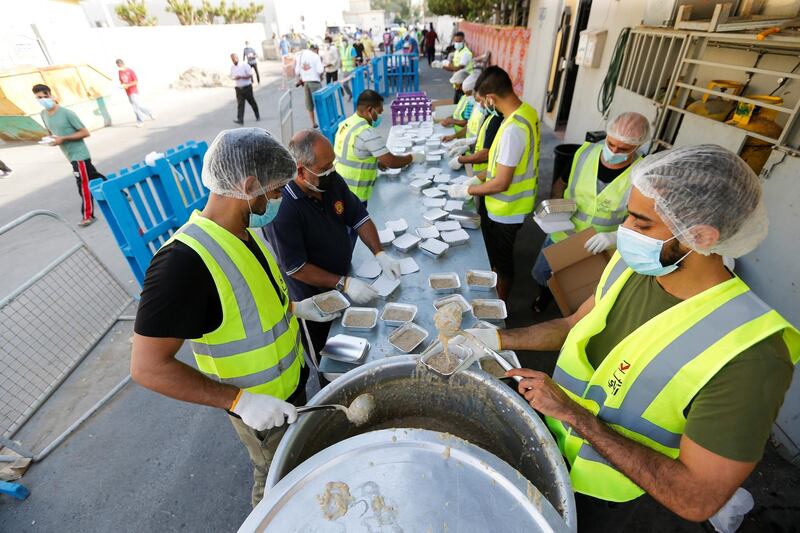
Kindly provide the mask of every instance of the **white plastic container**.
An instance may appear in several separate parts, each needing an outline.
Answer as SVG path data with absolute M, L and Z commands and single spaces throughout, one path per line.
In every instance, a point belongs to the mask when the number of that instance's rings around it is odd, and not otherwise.
M 405 233 L 393 241 L 392 240 L 392 245 L 401 252 L 406 253 L 413 249 L 420 243 L 421 239 L 419 236 L 409 233 Z

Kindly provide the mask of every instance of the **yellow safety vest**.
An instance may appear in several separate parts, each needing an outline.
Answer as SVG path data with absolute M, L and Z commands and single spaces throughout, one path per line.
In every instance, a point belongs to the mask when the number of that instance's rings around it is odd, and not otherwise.
M 493 116 L 486 112 L 487 113 L 485 118 L 479 127 L 476 142 L 473 153 L 476 153 L 487 148 L 485 145 L 486 133 Z M 476 174 L 487 169 L 488 165 L 488 162 L 481 163 L 473 163 L 473 173 Z
M 350 190 L 362 201 L 369 201 L 377 176 L 377 158 L 371 155 L 365 158 L 358 158 L 355 154 L 355 144 L 357 136 L 363 131 L 371 127 L 368 122 L 357 114 L 353 114 L 339 125 L 335 136 L 334 149 L 336 157 L 335 166 L 337 172 L 347 184 Z
M 453 54 L 453 66 L 460 66 L 461 62 L 460 59 L 462 54 L 467 53 L 467 52 L 471 54 L 469 62 L 464 68 L 468 73 L 473 73 L 473 61 L 474 55 L 472 55 L 471 52 L 465 43 L 464 47 L 460 50 L 456 50 Z M 453 85 L 454 89 L 456 86 L 454 83 Z
M 346 73 L 352 71 L 355 67 L 355 59 L 352 54 L 353 50 L 353 46 L 349 44 L 347 47 L 341 46 L 339 48 L 340 52 L 341 64 L 342 71 Z
M 794 363 L 800 358 L 800 332 L 754 294 L 740 278 L 734 277 L 676 305 L 645 323 L 620 342 L 595 370 L 589 363 L 585 350 L 590 338 L 604 329 L 607 317 L 623 287 L 633 273 L 616 252 L 604 272 L 596 290 L 594 309 L 571 329 L 560 352 L 553 378 L 571 398 L 624 436 L 672 458 L 678 458 L 686 421 L 684 411 L 703 386 L 726 364 L 744 350 L 781 331 Z M 555 436 L 559 449 L 571 466 L 570 475 L 574 491 L 608 501 L 618 502 L 629 501 L 645 492 L 612 465 L 566 424 L 546 416 L 547 424 Z
M 286 285 L 276 262 L 252 231 L 248 231 L 267 260 L 273 277 L 279 285 L 283 298 L 282 302 L 259 261 L 239 238 L 195 211 L 173 237 L 193 249 L 201 258 L 211 274 L 219 295 L 223 318 L 219 328 L 196 339 L 191 339 L 191 346 L 199 370 L 211 378 L 257 394 L 265 394 L 285 400 L 296 390 L 304 361 L 298 321 L 289 311 L 290 301 Z
M 474 99 L 472 96 L 468 96 L 465 94 L 460 98 L 456 108 L 453 112 L 452 117 L 453 119 L 462 120 L 469 120 L 464 117 L 467 107 L 472 99 L 472 101 L 474 106 Z M 459 132 L 464 127 L 459 125 L 454 124 L 453 126 L 455 130 L 455 132 Z
M 467 122 L 466 129 L 466 138 L 478 137 L 477 136 L 484 118 L 484 111 L 482 107 L 478 108 L 476 101 L 473 105 L 471 114 Z
M 524 101 L 520 107 L 504 119 L 494 139 L 489 151 L 487 179 L 493 179 L 496 174 L 498 150 L 503 134 L 508 126 L 513 123 L 522 128 L 526 133 L 526 146 L 522 156 L 514 171 L 512 182 L 505 192 L 485 196 L 485 204 L 489 217 L 496 222 L 505 223 L 522 223 L 525 216 L 533 211 L 537 187 L 540 140 L 538 117 L 535 109 Z
M 564 194 L 564 199 L 575 199 L 577 208 L 571 219 L 576 228 L 568 232 L 557 232 L 549 235 L 554 242 L 559 242 L 571 235 L 592 226 L 598 233 L 616 231 L 619 225 L 623 223 L 627 215 L 627 205 L 631 184 L 630 170 L 642 158 L 638 157 L 631 164 L 599 193 L 597 193 L 598 171 L 601 155 L 605 141 L 594 143 L 584 143 L 574 156 L 568 186 Z

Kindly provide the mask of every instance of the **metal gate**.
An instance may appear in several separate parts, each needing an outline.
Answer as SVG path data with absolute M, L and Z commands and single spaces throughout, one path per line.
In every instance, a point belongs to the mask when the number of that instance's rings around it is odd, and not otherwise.
M 132 319 L 121 315 L 134 299 L 100 261 L 77 232 L 54 212 L 39 210 L 28 213 L 0 228 L 0 241 L 14 231 L 24 229 L 29 221 L 37 217 L 49 218 L 66 227 L 74 237 L 75 242 L 42 269 L 0 300 L 0 431 L 6 443 L 33 415 L 119 319 Z M 40 459 L 56 446 L 83 420 L 103 404 L 98 403 L 34 459 Z M 129 375 L 113 391 L 119 390 L 129 379 Z M 3 260 L 13 260 L 9 253 Z
M 292 99 L 291 92 L 286 90 L 279 100 L 278 104 L 279 108 L 279 117 L 281 141 L 286 147 L 294 134 L 293 127 L 293 118 Z

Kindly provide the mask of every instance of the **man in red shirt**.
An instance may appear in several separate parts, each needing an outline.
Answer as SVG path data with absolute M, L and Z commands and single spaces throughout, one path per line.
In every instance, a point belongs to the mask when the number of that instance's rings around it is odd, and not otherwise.
M 119 71 L 119 80 L 122 87 L 125 91 L 136 115 L 137 127 L 142 127 L 146 115 L 149 119 L 154 120 L 153 114 L 142 104 L 138 90 L 138 79 L 134 71 L 126 66 L 121 58 L 115 61 Z

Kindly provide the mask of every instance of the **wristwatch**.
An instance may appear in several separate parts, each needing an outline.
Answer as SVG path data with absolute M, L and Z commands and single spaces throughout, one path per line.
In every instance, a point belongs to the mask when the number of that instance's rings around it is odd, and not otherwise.
M 344 292 L 345 288 L 346 281 L 346 277 L 342 276 L 337 283 L 335 287 L 335 289 L 341 292 Z

